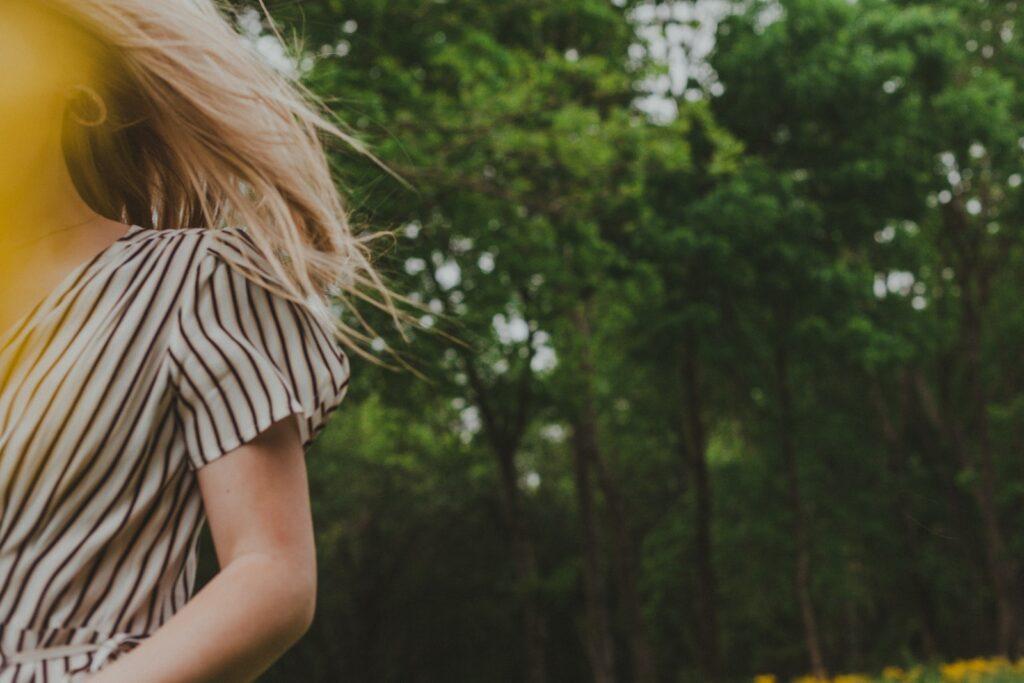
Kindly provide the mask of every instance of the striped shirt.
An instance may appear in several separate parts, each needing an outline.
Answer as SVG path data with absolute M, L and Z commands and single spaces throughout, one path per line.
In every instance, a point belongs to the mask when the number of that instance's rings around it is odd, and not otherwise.
M 303 447 L 307 448 L 347 392 L 349 361 L 327 326 L 308 310 L 256 283 L 238 263 L 254 264 L 266 279 L 277 283 L 252 239 L 243 228 L 160 230 L 132 226 L 121 238 L 71 272 L 28 313 L 0 334 L 0 683 L 79 680 L 156 631 L 193 595 L 197 542 L 205 517 L 195 471 L 255 437 L 276 421 L 296 413 Z

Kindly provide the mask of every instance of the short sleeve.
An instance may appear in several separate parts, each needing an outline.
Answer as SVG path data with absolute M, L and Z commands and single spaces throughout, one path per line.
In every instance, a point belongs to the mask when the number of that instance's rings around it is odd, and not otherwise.
M 198 469 L 253 439 L 278 420 L 296 413 L 303 449 L 307 449 L 347 392 L 350 371 L 348 358 L 327 325 L 319 320 L 309 308 L 278 295 L 250 277 L 235 265 L 239 256 L 259 266 L 268 262 L 241 228 L 215 230 L 223 235 L 203 234 L 197 262 L 186 277 L 169 344 L 169 383 L 174 395 L 174 408 L 185 444 L 190 469 Z M 276 283 L 268 266 L 260 274 Z

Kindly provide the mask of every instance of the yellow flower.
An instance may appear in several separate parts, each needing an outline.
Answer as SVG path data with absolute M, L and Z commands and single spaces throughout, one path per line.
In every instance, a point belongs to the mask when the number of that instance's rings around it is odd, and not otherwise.
M 761 674 L 754 677 L 753 683 L 777 683 L 777 677 L 772 674 Z
M 920 665 L 916 665 L 906 672 L 904 680 L 910 682 L 915 682 L 919 680 L 923 675 L 923 669 Z
M 952 662 L 941 666 L 940 671 L 944 681 L 951 683 L 973 683 L 983 680 L 983 675 L 1005 672 L 1010 669 L 1010 662 L 1004 657 L 996 657 L 991 659 L 977 658 Z

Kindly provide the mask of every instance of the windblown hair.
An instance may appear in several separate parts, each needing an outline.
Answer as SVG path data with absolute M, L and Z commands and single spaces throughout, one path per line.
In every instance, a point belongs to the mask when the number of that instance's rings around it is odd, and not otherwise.
M 401 322 L 415 320 L 395 304 L 414 302 L 390 290 L 374 266 L 370 242 L 389 233 L 355 234 L 342 197 L 332 178 L 324 141 L 333 137 L 380 162 L 354 137 L 344 132 L 325 106 L 294 77 L 270 66 L 232 25 L 228 11 L 211 0 L 39 0 L 80 29 L 96 56 L 96 91 L 107 105 L 107 121 L 96 127 L 81 126 L 69 115 L 64 130 L 65 157 L 81 195 L 96 211 L 112 219 L 149 228 L 244 226 L 284 286 L 263 282 L 271 290 L 306 305 L 331 326 L 342 343 L 373 362 L 381 362 L 369 349 L 378 335 L 356 308 L 357 301 L 365 301 L 389 313 L 404 336 Z M 354 325 L 331 313 L 332 296 L 353 316 Z

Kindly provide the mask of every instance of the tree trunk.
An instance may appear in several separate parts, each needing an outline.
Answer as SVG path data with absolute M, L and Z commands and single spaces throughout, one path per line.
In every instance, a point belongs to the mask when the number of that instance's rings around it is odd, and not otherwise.
M 981 343 L 982 327 L 980 310 L 985 283 L 975 283 L 974 291 L 964 292 L 963 321 L 968 382 L 971 394 L 974 429 L 979 477 L 974 490 L 983 525 L 987 561 L 990 567 L 997 612 L 997 646 L 1000 653 L 1009 658 L 1016 657 L 1017 635 L 1017 591 L 1015 587 L 1018 571 L 1017 562 L 1009 555 L 998 517 L 996 502 L 996 476 L 991 449 L 987 409 L 987 393 L 983 376 Z
M 585 641 L 594 681 L 598 683 L 611 683 L 615 680 L 614 643 L 610 628 L 607 582 L 601 560 L 601 549 L 595 519 L 591 472 L 599 455 L 597 415 L 594 403 L 593 388 L 594 368 L 590 350 L 591 334 L 588 311 L 588 302 L 583 302 L 573 312 L 573 320 L 580 348 L 579 369 L 580 392 L 578 409 L 574 411 L 572 447 L 575 485 L 578 502 L 583 561 L 583 580 L 586 618 Z
M 717 585 L 713 559 L 712 522 L 712 491 L 707 462 L 707 441 L 697 363 L 693 347 L 688 345 L 683 348 L 681 356 L 681 382 L 683 398 L 680 441 L 684 458 L 688 465 L 695 495 L 694 532 L 694 551 L 698 580 L 697 603 L 699 662 L 703 680 L 712 681 L 719 679 L 720 671 L 717 601 Z
M 596 444 L 593 426 L 587 417 L 582 417 L 573 427 L 573 448 L 574 480 L 576 489 L 582 548 L 582 567 L 586 620 L 585 633 L 586 649 L 595 683 L 611 683 L 615 680 L 614 657 L 614 646 L 610 628 L 607 585 L 604 570 L 600 562 L 601 550 L 594 517 L 594 502 L 592 493 L 591 472 Z
M 913 521 L 913 513 L 906 495 L 896 495 L 894 514 L 907 551 L 905 560 L 909 563 L 908 578 L 914 603 L 918 606 L 921 620 L 922 653 L 925 659 L 934 659 L 939 656 L 940 649 L 936 635 L 939 631 L 936 621 L 934 603 L 928 583 L 917 565 L 917 559 L 920 555 L 918 536 L 918 531 Z M 899 384 L 899 408 L 897 415 L 903 418 L 898 425 L 890 415 L 890 410 L 885 400 L 882 388 L 877 378 L 873 378 L 871 392 L 887 452 L 886 469 L 898 490 L 903 490 L 907 485 L 907 467 L 904 452 L 906 441 L 906 421 L 911 408 L 914 382 L 910 372 L 903 371 Z
M 513 450 L 504 449 L 498 453 L 504 516 L 510 539 L 524 635 L 526 678 L 527 683 L 544 683 L 546 678 L 545 651 L 546 627 L 536 593 L 536 588 L 539 580 L 535 551 L 527 530 L 521 504 Z
M 625 620 L 629 641 L 632 678 L 633 683 L 655 683 L 657 676 L 656 658 L 648 636 L 648 629 L 638 588 L 637 571 L 637 544 L 629 524 L 626 507 L 617 482 L 611 474 L 599 454 L 594 463 L 596 472 L 606 504 L 605 508 L 613 546 L 616 587 Z
M 535 552 L 522 506 L 516 464 L 516 458 L 526 423 L 530 393 L 528 363 L 524 368 L 519 387 L 518 403 L 514 419 L 502 424 L 493 406 L 488 390 L 477 369 L 473 354 L 461 345 L 458 349 L 481 416 L 484 430 L 498 465 L 501 511 L 504 524 L 509 540 L 522 623 L 525 666 L 525 680 L 529 683 L 544 683 L 546 676 L 546 626 L 537 595 L 539 576 Z
M 861 622 L 858 604 L 853 595 L 847 595 L 845 603 L 845 613 L 846 623 L 845 628 L 846 656 L 845 667 L 849 670 L 861 670 L 863 662 L 863 644 Z M 857 574 L 861 572 L 859 564 L 852 561 L 848 566 L 847 571 L 851 574 Z
M 794 585 L 800 610 L 806 647 L 812 674 L 820 678 L 825 678 L 827 673 L 821 649 L 816 615 L 811 592 L 810 542 L 806 514 L 801 492 L 798 460 L 793 433 L 795 422 L 793 403 L 789 381 L 788 355 L 781 345 L 776 348 L 776 374 L 779 396 L 779 413 L 780 445 L 784 461 L 784 467 L 787 484 L 787 494 L 792 520 L 795 546 Z
M 996 604 L 996 625 L 997 647 L 1002 655 L 1015 657 L 1019 627 L 1017 578 L 1019 571 L 1018 562 L 1009 555 L 999 520 L 996 502 L 996 475 L 991 448 L 987 410 L 988 398 L 984 379 L 982 350 L 983 314 L 989 300 L 990 282 L 1005 255 L 1004 249 L 998 255 L 986 257 L 984 248 L 985 233 L 968 216 L 962 198 L 957 196 L 942 206 L 943 227 L 959 261 L 954 271 L 958 276 L 962 292 L 960 297 L 961 307 L 960 335 L 967 396 L 969 403 L 963 422 L 957 413 L 952 414 L 954 444 L 964 467 L 977 467 L 978 475 L 973 491 L 981 519 L 986 560 Z

